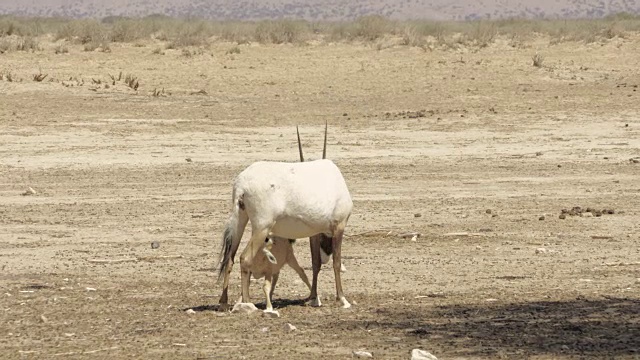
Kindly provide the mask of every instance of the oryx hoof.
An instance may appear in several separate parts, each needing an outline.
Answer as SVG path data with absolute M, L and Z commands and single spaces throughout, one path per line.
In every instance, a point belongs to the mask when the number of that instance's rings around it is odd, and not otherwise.
M 351 307 L 351 305 L 344 296 L 340 300 L 343 309 L 347 309 Z
M 319 296 L 315 297 L 317 298 L 309 299 L 308 301 L 308 305 L 312 307 L 318 307 L 322 306 L 322 304 Z
M 263 316 L 266 317 L 275 318 L 279 318 L 280 316 L 279 312 L 273 309 L 269 310 L 268 309 L 263 311 Z

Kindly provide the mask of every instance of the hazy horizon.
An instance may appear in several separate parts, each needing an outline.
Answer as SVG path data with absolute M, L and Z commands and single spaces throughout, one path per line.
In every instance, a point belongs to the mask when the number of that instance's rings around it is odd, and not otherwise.
M 394 19 L 466 20 L 475 19 L 493 19 L 513 17 L 532 18 L 573 18 L 588 17 L 595 18 L 623 12 L 635 14 L 640 13 L 640 0 L 581 0 L 565 1 L 543 0 L 531 5 L 529 1 L 485 0 L 476 1 L 460 0 L 455 1 L 435 0 L 384 0 L 362 1 L 330 0 L 274 0 L 266 1 L 250 0 L 242 1 L 220 0 L 159 0 L 154 2 L 150 0 L 136 0 L 132 1 L 118 0 L 109 1 L 95 0 L 25 0 L 20 2 L 13 0 L 0 0 L 0 14 L 4 15 L 82 17 L 132 16 L 137 17 L 159 14 L 177 17 L 188 17 L 193 16 L 221 20 L 252 20 L 290 17 L 311 20 L 348 20 L 367 15 L 381 15 Z

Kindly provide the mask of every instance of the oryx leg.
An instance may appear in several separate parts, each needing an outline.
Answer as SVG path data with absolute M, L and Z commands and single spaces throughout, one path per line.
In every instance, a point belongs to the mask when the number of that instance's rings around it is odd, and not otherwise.
M 303 269 L 299 264 L 296 259 L 294 255 L 292 255 L 288 260 L 288 265 L 293 269 L 294 269 L 304 283 L 305 283 L 309 290 L 311 290 L 311 285 L 307 276 Z M 277 274 L 274 274 L 274 288 L 275 286 L 275 281 L 277 281 Z
M 272 276 L 268 273 L 265 277 L 263 286 L 263 290 L 266 298 L 266 307 L 265 312 L 274 312 L 271 300 L 272 282 Z
M 315 235 L 310 237 L 310 243 L 312 266 L 312 282 L 310 290 L 309 303 L 312 306 L 318 307 L 321 306 L 321 302 L 317 292 L 318 276 L 320 271 L 321 265 L 321 252 L 320 243 L 322 239 L 321 235 Z
M 272 279 L 270 293 L 270 297 L 273 298 L 274 291 L 279 278 L 279 272 L 277 272 L 272 275 Z
M 340 224 L 336 229 L 333 236 L 332 240 L 333 254 L 333 265 L 335 277 L 336 293 L 336 300 L 341 301 L 343 308 L 350 308 L 351 304 L 349 303 L 344 295 L 341 282 L 341 248 L 342 240 L 344 232 L 344 225 Z
M 240 258 L 242 294 L 241 302 L 249 302 L 249 290 L 251 271 L 253 260 L 258 252 L 262 249 L 266 248 L 266 246 L 272 244 L 272 240 L 268 236 L 270 228 L 266 227 L 253 227 L 251 237 Z

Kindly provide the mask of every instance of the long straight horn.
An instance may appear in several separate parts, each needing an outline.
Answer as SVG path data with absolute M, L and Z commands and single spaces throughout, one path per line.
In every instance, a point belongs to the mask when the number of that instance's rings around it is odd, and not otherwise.
M 301 162 L 304 162 L 304 160 L 302 148 L 301 143 L 298 126 L 296 124 L 296 128 L 298 144 L 300 159 Z
M 326 159 L 326 155 L 327 139 L 327 133 L 328 123 L 329 122 L 325 121 L 325 128 L 324 141 L 323 152 L 322 159 Z

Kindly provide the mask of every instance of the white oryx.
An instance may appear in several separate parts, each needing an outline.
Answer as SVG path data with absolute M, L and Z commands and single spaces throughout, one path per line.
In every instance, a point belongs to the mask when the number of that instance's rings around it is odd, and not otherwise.
M 351 213 L 353 205 L 350 194 L 343 176 L 338 167 L 330 160 L 326 159 L 326 141 L 327 127 L 326 125 L 322 160 L 304 162 L 299 134 L 298 141 L 301 163 L 258 161 L 249 166 L 238 175 L 233 183 L 231 216 L 226 226 L 222 241 L 221 264 L 218 277 L 224 276 L 222 294 L 218 303 L 223 305 L 228 304 L 228 290 L 229 278 L 237 251 L 246 225 L 250 220 L 252 228 L 252 235 L 240 258 L 242 291 L 242 302 L 248 301 L 251 270 L 254 259 L 261 251 L 271 263 L 276 264 L 277 260 L 271 252 L 272 243 L 268 236 L 274 236 L 290 239 L 310 238 L 313 275 L 309 299 L 312 306 L 321 306 L 317 292 L 317 281 L 322 261 L 322 252 L 333 255 L 333 263 L 337 300 L 341 301 L 343 307 L 347 309 L 351 306 L 344 295 L 340 278 L 341 262 L 341 245 L 344 231 Z

